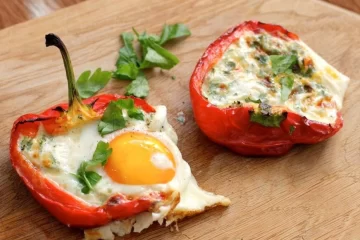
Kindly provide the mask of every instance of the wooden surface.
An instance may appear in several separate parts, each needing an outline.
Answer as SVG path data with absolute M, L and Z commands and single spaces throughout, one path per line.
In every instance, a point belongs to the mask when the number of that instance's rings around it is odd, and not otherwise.
M 172 232 L 168 229 L 156 225 L 140 234 L 129 235 L 126 239 L 227 239 L 231 240 L 268 239 L 291 239 L 295 240 L 312 239 L 360 239 L 360 117 L 358 105 L 360 100 L 359 64 L 360 60 L 360 16 L 320 1 L 287 0 L 225 1 L 186 0 L 154 1 L 148 5 L 139 0 L 128 2 L 113 0 L 92 0 L 64 9 L 46 17 L 23 23 L 0 31 L 0 71 L 1 77 L 0 94 L 1 123 L 0 131 L 0 239 L 82 239 L 81 230 L 70 229 L 58 222 L 33 199 L 10 165 L 8 152 L 9 134 L 13 121 L 22 114 L 40 111 L 60 101 L 65 101 L 67 96 L 65 75 L 60 55 L 55 48 L 44 48 L 44 35 L 53 31 L 63 38 L 71 54 L 77 75 L 87 69 L 103 68 L 112 70 L 119 46 L 119 34 L 134 27 L 140 31 L 159 32 L 164 23 L 182 22 L 187 24 L 193 32 L 193 36 L 169 48 L 181 59 L 181 63 L 169 72 L 154 71 L 150 75 L 151 92 L 148 100 L 152 105 L 163 104 L 168 105 L 169 117 L 179 136 L 179 147 L 202 188 L 227 196 L 233 200 L 229 208 L 218 208 L 179 223 L 180 232 Z M 239 156 L 209 141 L 199 130 L 193 119 L 188 91 L 188 80 L 198 59 L 209 44 L 228 28 L 248 19 L 280 24 L 297 33 L 316 51 L 337 68 L 352 79 L 346 97 L 343 110 L 345 126 L 336 136 L 320 144 L 308 146 L 297 146 L 288 155 L 278 158 L 247 158 Z M 123 93 L 122 83 L 113 81 L 104 91 L 114 93 Z M 184 111 L 187 121 L 183 127 L 174 119 L 179 111 Z M 171 79 L 172 74 L 176 76 L 176 80 Z
M 82 2 L 87 0 L 0 0 L 0 29 L 35 18 L 47 15 L 59 9 L 78 3 Z M 360 14 L 360 0 L 322 0 L 355 12 Z

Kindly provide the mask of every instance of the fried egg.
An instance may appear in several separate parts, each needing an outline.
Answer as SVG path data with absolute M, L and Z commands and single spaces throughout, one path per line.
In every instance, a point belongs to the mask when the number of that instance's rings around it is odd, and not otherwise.
M 200 188 L 191 173 L 191 169 L 187 162 L 183 160 L 182 156 L 176 144 L 178 139 L 174 130 L 167 121 L 167 111 L 165 106 L 157 106 L 154 113 L 144 113 L 144 120 L 127 119 L 127 126 L 120 130 L 113 132 L 102 137 L 97 130 L 98 120 L 91 121 L 80 127 L 74 128 L 64 135 L 50 136 L 41 128 L 36 137 L 30 140 L 25 137 L 20 138 L 18 145 L 24 157 L 30 161 L 41 170 L 42 174 L 63 189 L 90 205 L 101 206 L 112 196 L 120 193 L 126 196 L 145 196 L 153 192 L 171 193 L 166 201 L 160 203 L 150 211 L 141 213 L 126 219 L 120 219 L 98 228 L 85 230 L 85 239 L 114 239 L 114 234 L 122 236 L 131 232 L 140 232 L 156 221 L 167 226 L 185 217 L 200 213 L 208 208 L 216 206 L 227 206 L 231 203 L 228 198 L 205 191 Z M 97 145 L 101 141 L 108 142 L 113 151 L 104 166 L 91 167 L 91 171 L 96 171 L 102 178 L 87 195 L 83 193 L 81 185 L 74 175 L 82 162 L 91 159 Z

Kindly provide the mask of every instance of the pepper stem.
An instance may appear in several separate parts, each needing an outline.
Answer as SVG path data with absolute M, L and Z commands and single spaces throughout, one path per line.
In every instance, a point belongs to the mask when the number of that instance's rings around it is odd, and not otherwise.
M 95 112 L 91 107 L 83 103 L 75 84 L 75 78 L 74 73 L 69 54 L 67 50 L 65 45 L 59 37 L 54 34 L 50 33 L 45 36 L 45 41 L 46 47 L 53 46 L 57 47 L 60 51 L 62 56 L 66 72 L 68 87 L 68 110 L 56 121 L 60 126 L 58 132 L 66 131 L 71 128 L 82 124 L 93 119 L 97 119 L 101 116 Z
M 68 87 L 68 93 L 69 109 L 73 106 L 74 100 L 77 100 L 80 104 L 81 105 L 83 104 L 81 100 L 80 96 L 75 86 L 75 78 L 73 69 L 71 61 L 69 54 L 65 45 L 60 38 L 56 35 L 52 33 L 45 35 L 45 41 L 46 47 L 53 46 L 57 47 L 60 51 L 62 56 L 66 72 Z

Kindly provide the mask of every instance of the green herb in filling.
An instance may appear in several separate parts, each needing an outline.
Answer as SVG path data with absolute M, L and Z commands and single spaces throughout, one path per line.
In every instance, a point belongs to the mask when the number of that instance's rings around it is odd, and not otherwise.
M 80 166 L 77 171 L 77 174 L 73 174 L 79 181 L 83 186 L 82 190 L 81 190 L 84 194 L 88 194 L 93 188 L 101 179 L 103 177 L 94 171 L 88 171 L 87 168 L 90 167 L 100 165 L 104 166 L 112 152 L 112 148 L 109 148 L 109 143 L 106 143 L 102 141 L 100 141 L 97 145 L 96 149 L 91 160 L 89 161 L 82 162 Z
M 284 77 L 283 76 L 280 80 L 281 88 L 281 101 L 285 102 L 288 98 L 292 90 L 293 84 L 294 84 L 294 80 L 293 76 L 289 75 L 288 75 Z
M 271 113 L 271 106 L 267 104 L 263 103 L 260 103 L 259 108 L 260 106 L 260 111 L 258 112 L 251 112 L 250 115 L 250 121 L 253 122 L 258 123 L 266 127 L 280 127 L 281 122 L 286 119 L 286 115 L 285 113 L 277 114 Z
M 33 143 L 32 142 L 33 139 L 29 137 L 25 136 L 22 140 L 20 144 L 21 151 L 25 151 L 23 150 L 29 151 L 31 148 Z

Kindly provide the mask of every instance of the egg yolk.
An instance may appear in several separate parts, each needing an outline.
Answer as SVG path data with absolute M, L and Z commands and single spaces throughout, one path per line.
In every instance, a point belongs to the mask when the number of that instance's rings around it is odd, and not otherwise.
M 110 146 L 112 149 L 112 153 L 107 162 L 104 168 L 111 179 L 118 183 L 133 185 L 145 185 L 167 183 L 175 176 L 175 163 L 173 155 L 165 145 L 161 141 L 154 137 L 138 132 L 129 132 L 119 135 L 110 142 Z

